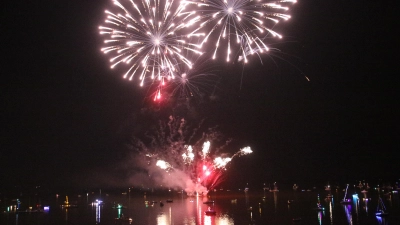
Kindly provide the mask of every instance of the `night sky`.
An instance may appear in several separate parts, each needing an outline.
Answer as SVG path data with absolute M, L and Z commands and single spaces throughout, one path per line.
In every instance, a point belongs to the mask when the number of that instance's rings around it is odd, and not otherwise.
M 222 132 L 243 144 L 252 146 L 254 153 L 233 162 L 227 173 L 227 184 L 238 184 L 279 181 L 290 183 L 307 183 L 331 181 L 347 182 L 365 179 L 394 181 L 400 178 L 398 167 L 398 105 L 397 93 L 399 69 L 395 65 L 398 46 L 394 13 L 394 2 L 368 0 L 361 3 L 338 0 L 300 0 L 291 10 L 292 19 L 275 28 L 285 36 L 275 46 L 280 50 L 263 57 L 263 64 L 256 58 L 244 67 L 242 75 L 242 64 L 222 62 L 216 100 L 206 102 L 199 113 L 208 118 L 211 124 L 219 125 Z M 133 127 L 146 127 L 134 116 L 150 105 L 145 92 L 137 83 L 123 80 L 120 71 L 110 69 L 107 57 L 100 51 L 102 40 L 98 30 L 104 19 L 104 10 L 111 5 L 111 0 L 95 1 L 9 1 L 1 6 L 1 96 L 0 183 L 4 185 L 105 185 L 109 181 L 111 186 L 127 185 L 123 173 L 116 169 L 130 154 L 123 145 Z M 99 184 L 93 177 L 101 177 L 105 177 Z

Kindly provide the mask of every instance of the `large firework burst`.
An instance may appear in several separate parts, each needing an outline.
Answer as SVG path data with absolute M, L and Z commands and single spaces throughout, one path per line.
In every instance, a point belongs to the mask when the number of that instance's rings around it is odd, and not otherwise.
M 99 27 L 101 34 L 107 37 L 104 43 L 107 46 L 101 49 L 104 53 L 112 55 L 110 60 L 112 68 L 119 64 L 124 63 L 128 64 L 128 69 L 123 77 L 131 80 L 137 77 L 140 81 L 141 87 L 150 77 L 149 82 L 161 85 L 165 82 L 165 79 L 174 79 L 176 70 L 175 66 L 181 64 L 191 68 L 194 64 L 180 52 L 185 49 L 200 54 L 201 52 L 191 47 L 177 32 L 181 29 L 190 25 L 190 20 L 188 19 L 192 13 L 183 11 L 186 4 L 177 3 L 172 0 L 160 1 L 162 0 L 144 0 L 137 4 L 132 0 L 119 1 L 115 0 L 113 2 L 117 8 L 117 12 L 105 11 L 107 18 L 104 26 Z
M 231 38 L 235 41 L 240 48 L 243 54 L 244 62 L 247 62 L 246 52 L 246 48 L 253 52 L 262 52 L 269 51 L 264 39 L 268 36 L 271 36 L 280 38 L 283 37 L 271 28 L 281 20 L 287 20 L 291 17 L 286 13 L 289 8 L 287 4 L 296 2 L 296 0 L 280 0 L 276 1 L 250 0 L 183 0 L 184 3 L 197 5 L 202 15 L 194 17 L 195 21 L 200 23 L 197 28 L 189 32 L 188 36 L 204 36 L 203 41 L 198 45 L 199 49 L 211 37 L 212 33 L 216 33 L 215 38 L 213 35 L 213 43 L 215 40 L 215 46 L 213 58 L 216 58 L 218 49 L 224 49 L 226 52 L 226 60 L 230 61 L 232 49 Z M 222 39 L 227 39 L 227 43 L 226 48 L 221 48 L 220 43 Z

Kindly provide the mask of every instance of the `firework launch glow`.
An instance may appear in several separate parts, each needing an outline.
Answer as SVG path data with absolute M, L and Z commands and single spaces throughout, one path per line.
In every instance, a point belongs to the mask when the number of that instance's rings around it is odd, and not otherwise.
M 201 194 L 205 194 L 223 181 L 224 176 L 229 164 L 234 158 L 253 153 L 250 147 L 245 147 L 233 154 L 229 154 L 228 146 L 231 141 L 230 139 L 224 140 L 223 135 L 215 129 L 211 128 L 206 132 L 202 134 L 197 134 L 197 129 L 190 130 L 185 119 L 178 119 L 171 116 L 166 124 L 160 123 L 159 127 L 155 133 L 146 135 L 150 140 L 149 144 L 145 144 L 142 140 L 136 139 L 134 144 L 140 154 L 146 161 L 147 168 L 146 169 L 149 179 L 155 179 L 158 184 L 166 187 L 184 190 L 188 195 Z M 189 146 L 190 142 L 195 142 Z M 198 139 L 195 137 L 201 135 Z

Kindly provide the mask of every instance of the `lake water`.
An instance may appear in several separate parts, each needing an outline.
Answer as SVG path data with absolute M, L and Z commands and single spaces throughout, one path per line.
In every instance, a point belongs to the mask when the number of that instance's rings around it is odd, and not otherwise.
M 39 202 L 44 206 L 49 206 L 49 210 L 42 212 L 16 212 L 6 206 L 11 204 L 12 200 L 3 200 L 0 217 L 0 225 L 54 225 L 63 224 L 67 225 L 94 224 L 129 224 L 129 222 L 121 222 L 114 218 L 127 217 L 133 218 L 131 224 L 142 225 L 215 225 L 276 224 L 339 225 L 344 224 L 353 225 L 383 224 L 400 225 L 400 217 L 399 197 L 396 192 L 389 195 L 381 195 L 386 207 L 390 213 L 388 217 L 381 219 L 375 216 L 375 212 L 378 201 L 378 193 L 372 191 L 365 195 L 360 193 L 349 205 L 343 205 L 339 202 L 344 195 L 342 191 L 332 193 L 333 199 L 326 199 L 328 192 L 324 191 L 289 191 L 271 192 L 262 190 L 257 192 L 240 190 L 234 191 L 219 190 L 202 197 L 189 197 L 176 191 L 166 192 L 138 191 L 126 193 L 91 193 L 79 195 L 69 195 L 69 204 L 76 204 L 77 208 L 63 208 L 59 206 L 65 202 L 65 196 L 50 195 Z M 25 209 L 31 200 L 22 197 L 20 209 Z M 204 212 L 210 208 L 216 210 L 216 215 L 207 216 Z M 324 208 L 323 212 L 316 210 L 318 199 Z M 122 209 L 114 209 L 113 206 L 119 203 L 126 207 Z M 104 204 L 93 204 L 97 199 L 102 199 Z M 214 204 L 205 204 L 206 201 L 214 201 Z M 170 199 L 174 202 L 166 203 L 166 199 Z M 302 220 L 293 221 L 294 217 Z M 160 200 L 164 205 L 160 207 Z

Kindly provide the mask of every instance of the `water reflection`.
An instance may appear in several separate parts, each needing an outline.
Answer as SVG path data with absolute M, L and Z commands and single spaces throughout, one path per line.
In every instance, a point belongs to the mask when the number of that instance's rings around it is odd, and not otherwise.
M 196 210 L 198 213 L 197 217 L 199 220 L 199 224 L 201 224 L 201 222 L 203 219 L 204 212 L 202 211 L 202 207 L 200 207 L 199 195 L 198 197 L 197 195 L 196 202 L 196 206 L 197 210 Z
M 212 216 L 205 216 L 204 219 L 204 225 L 212 225 L 213 224 L 211 218 L 212 220 Z
M 172 224 L 172 207 L 169 207 L 169 221 L 170 223 L 168 224 Z
M 157 225 L 169 225 L 176 224 L 177 221 L 174 221 L 174 219 L 181 214 L 185 215 L 185 218 L 183 218 L 183 224 L 190 225 L 233 225 L 235 224 L 234 220 L 228 213 L 224 212 L 214 204 L 204 204 L 206 198 L 198 197 L 194 199 L 191 198 L 187 199 L 183 199 L 183 204 L 175 203 L 169 205 L 168 211 L 159 212 L 157 215 L 156 222 Z M 207 208 L 214 209 L 218 212 L 216 215 L 205 215 Z M 252 221 L 253 213 L 251 210 L 247 210 L 250 214 L 250 221 Z M 259 207 L 261 208 L 261 203 Z
M 100 223 L 101 213 L 101 209 L 102 205 L 101 204 L 97 204 L 95 208 L 96 208 L 96 224 L 99 224 Z
M 331 225 L 333 225 L 333 199 L 329 201 L 328 204 L 329 213 L 330 221 Z
M 65 211 L 65 221 L 68 222 L 68 208 L 66 208 Z
M 274 206 L 275 212 L 277 212 L 277 208 L 278 196 L 277 192 L 273 192 L 274 198 Z
M 195 225 L 223 225 L 246 224 L 312 224 L 327 225 L 346 224 L 351 225 L 374 224 L 378 225 L 398 224 L 399 198 L 397 193 L 392 193 L 392 205 L 388 204 L 391 215 L 386 218 L 375 218 L 374 213 L 376 206 L 377 193 L 368 193 L 368 198 L 362 198 L 363 194 L 359 194 L 359 199 L 354 199 L 352 204 L 344 206 L 337 201 L 335 205 L 333 197 L 321 199 L 321 203 L 325 209 L 324 211 L 314 211 L 316 192 L 297 192 L 298 199 L 293 200 L 293 192 L 267 192 L 265 202 L 263 202 L 264 191 L 260 189 L 258 192 L 248 191 L 248 193 L 242 192 L 228 192 L 213 194 L 211 198 L 207 196 L 192 197 L 180 196 L 172 197 L 174 201 L 168 204 L 164 200 L 172 196 L 165 197 L 154 195 L 147 195 L 148 207 L 143 202 L 143 193 L 134 197 L 126 195 L 119 197 L 104 197 L 105 205 L 86 204 L 87 201 L 83 195 L 78 208 L 69 208 L 53 207 L 57 201 L 55 197 L 51 203 L 52 210 L 44 214 L 37 214 L 12 211 L 0 214 L 0 224 L 20 225 L 24 224 L 41 225 L 48 224 L 47 221 L 55 221 L 51 224 L 129 224 L 122 220 L 115 219 L 125 217 L 129 214 L 135 216 L 133 224 L 166 225 L 178 224 Z M 128 205 L 130 200 L 131 208 L 119 208 L 113 207 L 112 203 L 119 202 Z M 208 207 L 212 207 L 216 211 L 216 215 L 206 215 L 205 213 Z M 158 206 L 161 201 L 165 203 L 163 207 Z M 89 203 L 96 199 L 89 198 Z M 294 222 L 298 217 L 300 222 Z M 209 203 L 212 198 L 214 204 Z M 324 191 L 318 194 L 325 194 Z M 370 212 L 366 213 L 371 208 Z
M 378 222 L 379 225 L 389 225 L 389 224 L 385 219 L 384 217 L 376 216 L 376 218 Z
M 333 195 L 332 195 L 329 190 L 329 192 L 325 198 L 325 202 L 328 204 L 326 208 L 327 208 L 328 214 L 329 212 L 330 224 L 334 225 L 333 224 L 333 211 L 334 199 Z M 323 215 L 325 216 L 325 212 L 326 214 L 325 210 Z
M 162 213 L 158 215 L 157 218 L 157 225 L 167 225 L 169 224 L 168 221 L 167 215 L 166 215 L 163 213 Z
M 319 225 L 322 225 L 322 219 L 323 215 L 322 211 L 319 211 L 317 215 L 318 215 L 318 221 Z
M 349 225 L 353 225 L 353 220 L 351 210 L 352 210 L 352 206 L 350 205 L 343 205 L 347 219 Z
M 92 209 L 95 210 L 95 216 L 96 224 L 99 224 L 101 219 L 101 209 L 103 205 L 102 201 L 101 200 L 97 200 L 94 202 L 92 202 Z
M 368 215 L 368 209 L 369 201 L 367 198 L 365 201 L 365 210 Z
M 366 193 L 364 193 L 364 198 L 362 200 L 364 206 L 363 207 L 363 208 L 368 215 L 368 206 L 369 200 L 366 195 Z
M 246 208 L 247 208 L 251 207 L 249 205 L 249 195 L 247 191 L 245 193 L 245 200 Z
M 217 222 L 214 224 L 223 225 L 234 225 L 234 220 L 232 218 L 231 219 L 229 215 L 225 214 L 226 215 L 221 215 L 221 216 L 217 218 Z
M 356 221 L 358 225 L 359 219 L 359 199 L 357 195 L 356 199 L 354 196 L 353 198 L 353 202 L 355 205 Z

